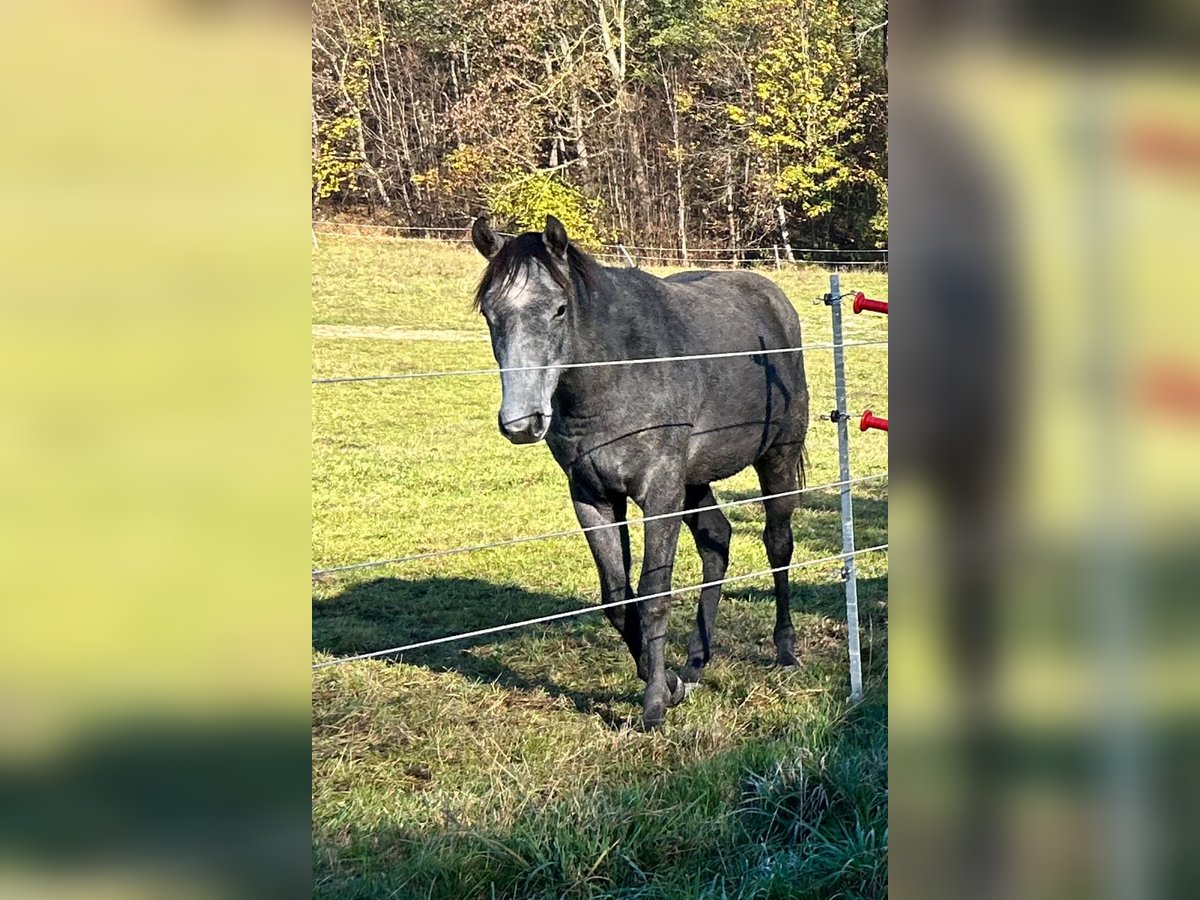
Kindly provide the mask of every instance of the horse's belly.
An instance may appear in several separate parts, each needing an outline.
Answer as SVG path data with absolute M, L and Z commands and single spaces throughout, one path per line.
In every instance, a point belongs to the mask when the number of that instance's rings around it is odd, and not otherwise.
M 687 483 L 704 484 L 733 476 L 753 463 L 779 437 L 780 423 L 761 420 L 743 420 L 712 425 L 699 425 L 689 439 L 687 466 Z

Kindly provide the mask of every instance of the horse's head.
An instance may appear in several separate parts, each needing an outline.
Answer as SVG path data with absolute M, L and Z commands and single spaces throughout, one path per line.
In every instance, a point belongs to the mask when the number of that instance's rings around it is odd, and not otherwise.
M 497 421 L 502 434 L 515 444 L 534 443 L 544 438 L 551 422 L 551 401 L 562 369 L 551 368 L 566 361 L 570 312 L 577 296 L 571 254 L 575 254 L 562 223 L 548 215 L 544 233 L 530 232 L 508 240 L 497 235 L 483 216 L 475 221 L 472 231 L 474 246 L 490 261 L 476 294 L 476 303 L 488 324 L 494 354 L 501 370 L 502 401 Z

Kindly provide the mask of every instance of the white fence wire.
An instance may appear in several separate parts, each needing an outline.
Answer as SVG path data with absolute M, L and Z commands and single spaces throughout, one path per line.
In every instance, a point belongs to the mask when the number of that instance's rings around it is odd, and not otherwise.
M 542 540 L 561 538 L 653 521 L 686 516 L 724 508 L 728 508 L 840 487 L 886 479 L 889 473 L 883 472 L 842 481 L 834 482 L 765 495 L 720 502 L 715 504 L 672 512 L 634 518 L 619 522 L 606 523 L 585 527 L 505 539 L 498 541 L 425 552 L 394 558 L 363 562 L 313 570 L 312 575 L 313 579 L 333 574 L 398 565 L 470 552 L 483 551 Z
M 607 603 L 603 603 L 529 619 L 411 643 L 391 648 L 318 662 L 312 665 L 312 670 L 368 659 L 399 654 L 445 643 L 474 638 L 577 616 L 626 605 L 703 589 L 709 587 L 742 581 L 815 565 L 840 561 L 868 553 L 884 551 L 889 547 L 887 543 L 866 548 L 857 549 L 851 553 L 843 553 L 688 586 Z
M 332 384 L 439 377 L 497 375 L 504 373 L 601 367 L 744 357 L 764 356 L 785 353 L 802 352 L 808 350 L 829 350 L 838 347 L 850 347 L 887 346 L 887 339 L 880 340 L 846 341 L 841 344 L 810 344 L 800 347 L 794 347 L 673 356 L 628 359 L 481 369 L 430 371 L 362 376 L 341 376 L 313 379 L 312 384 Z

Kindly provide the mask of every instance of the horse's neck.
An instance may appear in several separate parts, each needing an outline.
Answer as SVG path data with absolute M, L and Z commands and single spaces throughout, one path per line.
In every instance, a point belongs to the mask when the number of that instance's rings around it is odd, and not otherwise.
M 619 358 L 623 355 L 619 343 L 629 312 L 621 298 L 618 287 L 612 283 L 612 278 L 607 273 L 599 279 L 588 295 L 580 298 L 574 311 L 573 324 L 573 357 L 578 361 Z
M 618 289 L 605 278 L 603 283 L 596 286 L 590 295 L 580 300 L 573 316 L 570 355 L 571 361 L 581 363 L 629 358 L 630 354 L 625 336 L 628 332 L 629 307 L 616 293 Z M 565 369 L 560 378 L 560 400 L 571 406 L 586 406 L 590 400 L 600 396 L 619 379 L 622 367 L 602 366 Z

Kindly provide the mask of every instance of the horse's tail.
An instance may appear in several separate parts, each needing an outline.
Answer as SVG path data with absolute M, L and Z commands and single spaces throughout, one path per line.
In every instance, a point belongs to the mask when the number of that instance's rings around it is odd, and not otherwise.
M 796 354 L 799 360 L 800 368 L 799 378 L 803 394 L 803 412 L 799 422 L 800 432 L 800 452 L 797 459 L 797 471 L 798 487 L 803 490 L 806 486 L 806 471 L 809 460 L 808 456 L 807 439 L 810 421 L 810 408 L 807 381 L 804 374 L 803 363 L 803 352 Z

